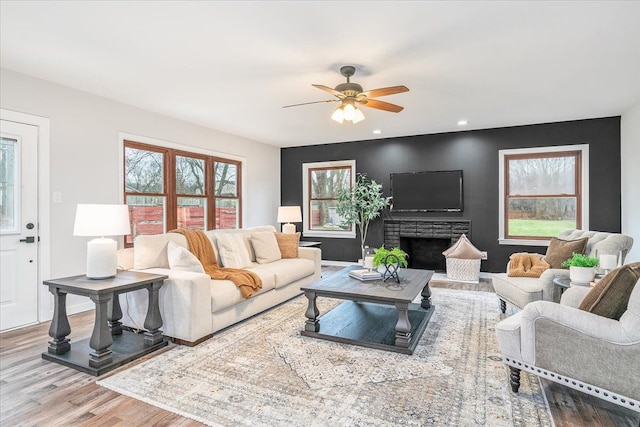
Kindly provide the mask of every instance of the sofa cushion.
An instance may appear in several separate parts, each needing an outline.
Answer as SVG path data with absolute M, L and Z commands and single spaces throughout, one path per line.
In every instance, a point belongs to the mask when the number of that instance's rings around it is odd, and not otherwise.
M 141 270 L 152 268 L 169 268 L 169 264 L 167 254 L 167 245 L 170 240 L 181 246 L 188 249 L 188 244 L 184 235 L 176 233 L 166 233 L 155 235 L 140 235 L 135 238 L 134 243 L 134 269 Z
M 605 317 L 618 320 L 627 309 L 629 298 L 640 276 L 640 262 L 636 262 L 618 268 L 605 275 L 591 290 L 584 298 L 578 308 Z
M 256 232 L 252 233 L 251 238 L 252 243 L 256 256 L 256 261 L 260 264 L 267 264 L 281 259 L 282 257 L 274 232 L 264 231 L 266 232 Z
M 296 258 L 292 258 L 288 259 L 282 259 L 266 264 L 260 266 L 272 272 L 275 276 L 275 285 L 276 289 L 290 284 L 295 281 L 314 274 L 315 266 L 314 262 L 308 259 Z
M 246 240 L 244 235 L 240 233 L 218 233 L 216 237 L 218 249 L 222 262 L 222 266 L 229 268 L 243 268 L 251 266 L 251 259 L 246 247 Z
M 300 232 L 289 234 L 291 233 L 284 233 L 276 232 L 274 234 L 276 238 L 279 249 L 281 253 L 281 258 L 298 258 L 298 251 L 300 235 Z
M 238 287 L 232 282 L 228 280 L 210 280 L 211 304 L 211 309 L 212 313 L 225 309 L 247 300 L 242 295 Z M 269 291 L 275 288 L 275 275 L 268 270 L 258 267 L 248 269 L 258 275 L 262 281 L 262 288 L 249 298 L 252 299 L 259 295 Z
M 167 247 L 167 254 L 169 266 L 170 269 L 177 270 L 205 273 L 202 263 L 197 259 L 195 255 L 185 248 L 172 241 L 169 241 Z
M 584 254 L 588 243 L 588 237 L 572 240 L 565 240 L 552 237 L 548 246 L 544 260 L 554 269 L 564 268 L 560 264 L 571 257 L 573 253 L 577 253 Z

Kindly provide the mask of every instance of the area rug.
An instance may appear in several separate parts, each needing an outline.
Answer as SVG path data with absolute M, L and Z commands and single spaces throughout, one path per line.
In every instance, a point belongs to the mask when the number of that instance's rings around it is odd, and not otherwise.
M 328 426 L 553 426 L 538 377 L 523 372 L 519 394 L 511 393 L 508 383 L 508 371 L 502 362 L 495 337 L 494 326 L 500 319 L 497 300 L 493 293 L 436 288 L 432 290 L 435 311 L 413 355 L 400 354 L 299 336 L 305 320 L 306 299 L 302 296 L 222 332 L 196 347 L 179 346 L 140 364 L 98 382 L 99 385 L 211 426 Z M 319 297 L 318 306 L 322 313 L 336 305 L 338 301 Z

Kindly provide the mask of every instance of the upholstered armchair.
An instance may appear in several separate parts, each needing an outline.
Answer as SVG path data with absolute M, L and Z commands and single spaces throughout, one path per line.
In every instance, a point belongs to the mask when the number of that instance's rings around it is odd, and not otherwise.
M 528 303 L 541 300 L 558 302 L 560 298 L 560 291 L 553 281 L 556 277 L 569 277 L 569 269 L 550 268 L 543 272 L 539 278 L 523 277 L 511 277 L 506 273 L 497 273 L 492 275 L 492 281 L 494 289 L 501 302 L 501 311 L 505 314 L 507 302 L 520 309 L 524 308 Z M 585 253 L 594 257 L 604 254 L 612 254 L 619 257 L 619 263 L 623 264 L 627 254 L 633 245 L 633 239 L 629 236 L 623 234 L 580 230 L 565 230 L 556 237 L 564 241 L 574 241 L 579 239 L 588 238 Z
M 520 371 L 526 371 L 630 409 L 640 412 L 640 280 L 640 263 L 633 263 L 611 272 L 625 277 L 615 277 L 608 283 L 603 283 L 609 292 L 617 292 L 614 296 L 598 293 L 604 288 L 572 287 L 565 291 L 559 304 L 547 301 L 531 302 L 521 311 L 503 320 L 496 325 L 497 338 L 504 362 L 509 366 L 511 387 L 514 392 L 518 391 L 520 383 Z

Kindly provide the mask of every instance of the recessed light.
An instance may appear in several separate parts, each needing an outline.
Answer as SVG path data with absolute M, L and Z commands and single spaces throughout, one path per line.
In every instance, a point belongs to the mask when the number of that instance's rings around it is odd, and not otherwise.
M 468 121 L 464 119 L 462 119 L 457 122 L 457 125 L 462 126 L 464 126 L 468 124 Z
M 378 135 L 383 133 L 382 132 L 380 129 L 374 129 L 373 131 L 373 135 L 374 134 Z

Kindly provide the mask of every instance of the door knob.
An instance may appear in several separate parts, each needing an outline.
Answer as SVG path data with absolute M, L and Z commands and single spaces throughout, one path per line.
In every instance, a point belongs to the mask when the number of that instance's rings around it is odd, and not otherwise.
M 34 243 L 35 241 L 35 237 L 33 236 L 28 236 L 24 239 L 20 239 L 20 242 L 30 243 Z

